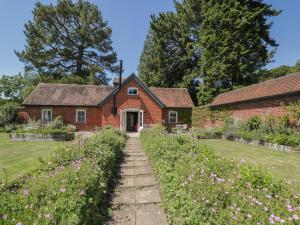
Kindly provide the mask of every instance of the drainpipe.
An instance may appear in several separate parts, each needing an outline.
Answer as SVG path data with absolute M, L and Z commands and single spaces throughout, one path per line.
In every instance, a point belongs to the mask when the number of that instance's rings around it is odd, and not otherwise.
M 114 94 L 113 99 L 113 107 L 112 111 L 114 116 L 117 114 L 116 105 L 116 100 L 115 96 L 118 92 L 119 91 L 120 91 L 122 83 L 122 79 L 123 65 L 123 60 L 120 60 L 120 64 L 119 79 L 119 83 L 117 92 Z

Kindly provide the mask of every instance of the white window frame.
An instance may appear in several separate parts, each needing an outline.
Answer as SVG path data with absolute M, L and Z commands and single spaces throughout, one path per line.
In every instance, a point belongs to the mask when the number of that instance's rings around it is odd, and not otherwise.
M 42 109 L 42 122 L 48 123 L 53 121 L 53 116 L 52 109 Z M 50 121 L 46 121 L 44 117 L 44 112 L 47 112 L 45 111 L 50 111 L 51 115 L 51 117 Z
M 86 119 L 87 115 L 86 114 L 86 110 L 82 109 L 77 109 L 76 112 L 76 123 L 86 123 Z M 79 121 L 78 118 L 78 112 L 84 112 L 84 121 Z
M 174 123 L 172 124 L 178 123 L 178 112 L 176 111 L 169 111 L 169 123 Z M 173 122 L 171 120 L 171 114 L 174 113 L 175 113 L 176 116 L 175 119 L 177 121 Z M 173 117 L 172 116 L 172 118 L 173 118 Z
M 138 88 L 134 87 L 128 87 L 127 94 L 131 96 L 137 96 L 138 94 Z M 131 95 L 130 90 L 136 90 L 136 94 L 132 94 Z

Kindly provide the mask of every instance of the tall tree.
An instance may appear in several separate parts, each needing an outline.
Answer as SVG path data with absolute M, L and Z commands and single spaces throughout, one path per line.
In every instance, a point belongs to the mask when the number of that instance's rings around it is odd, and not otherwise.
M 260 0 L 202 0 L 201 7 L 203 20 L 200 29 L 200 46 L 201 52 L 200 71 L 203 84 L 200 86 L 199 97 L 200 104 L 204 104 L 208 103 L 218 94 L 242 86 L 248 85 L 258 81 L 257 75 L 259 70 L 268 63 L 272 55 L 268 48 L 277 46 L 275 40 L 270 37 L 270 29 L 273 24 L 266 21 L 269 17 L 278 15 L 280 12 L 272 8 L 272 6 Z
M 144 49 L 141 56 L 139 68 L 139 76 L 150 86 L 173 87 L 190 87 L 193 83 L 194 79 L 198 76 L 197 70 L 200 51 L 194 43 L 198 40 L 199 37 L 198 32 L 201 20 L 199 7 L 200 5 L 198 0 L 185 0 L 181 3 L 175 1 L 176 12 L 171 12 L 161 13 L 157 16 L 152 16 L 151 25 L 149 32 L 144 45 Z
M 23 74 L 25 75 L 20 74 L 11 76 L 7 76 L 7 75 L 0 76 L 0 102 L 5 102 L 10 101 L 20 103 L 24 100 L 24 98 L 28 96 L 30 92 L 31 92 L 38 82 L 38 80 L 34 75 L 27 73 Z
M 24 50 L 16 53 L 20 60 L 24 62 L 26 70 L 34 71 L 44 77 L 50 77 L 50 79 L 71 79 L 76 82 L 83 83 L 107 83 L 106 71 L 115 71 L 116 55 L 112 47 L 111 35 L 112 31 L 108 26 L 106 21 L 104 21 L 101 13 L 97 6 L 84 0 L 79 0 L 74 3 L 70 0 L 58 0 L 56 5 L 44 5 L 40 2 L 36 3 L 33 13 L 33 20 L 25 24 L 25 34 L 27 43 Z

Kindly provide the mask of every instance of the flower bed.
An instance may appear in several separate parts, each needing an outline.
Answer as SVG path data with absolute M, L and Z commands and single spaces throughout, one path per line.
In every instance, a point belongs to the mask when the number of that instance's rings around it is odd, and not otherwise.
M 41 164 L 38 169 L 24 177 L 7 184 L 2 184 L 0 191 L 0 224 L 100 224 L 106 215 L 107 211 L 104 207 L 110 184 L 115 177 L 122 153 L 122 149 L 125 145 L 126 139 L 120 132 L 113 129 L 104 129 L 103 131 L 85 140 L 79 140 L 67 145 L 61 147 L 48 159 L 41 160 Z
M 244 132 L 236 134 L 226 133 L 221 137 L 224 139 L 241 143 L 253 145 L 266 147 L 271 148 L 275 150 L 282 151 L 291 152 L 295 152 L 300 153 L 300 145 L 296 144 L 295 144 L 294 140 L 299 140 L 300 138 L 298 137 L 293 138 L 293 136 L 279 135 L 278 134 L 278 139 L 272 138 L 268 135 L 259 137 L 256 135 L 251 134 L 247 134 Z M 285 144 L 290 144 L 288 145 L 283 145 Z M 290 140 L 292 141 L 287 141 Z M 278 144 L 281 143 L 283 144 Z
M 19 142 L 28 141 L 40 141 L 44 142 L 49 141 L 70 141 L 74 139 L 75 138 L 75 134 L 71 132 L 62 132 L 58 133 L 49 134 L 37 133 L 13 133 L 9 134 L 10 139 L 14 141 L 21 141 Z
M 189 224 L 193 225 L 198 224 L 275 224 L 283 223 L 292 224 L 299 224 L 300 204 L 300 196 L 293 194 L 283 182 L 276 181 L 266 172 L 260 168 L 250 164 L 240 163 L 215 155 L 212 150 L 205 147 L 200 147 L 195 140 L 189 137 L 177 136 L 168 136 L 160 129 L 144 129 L 141 135 L 143 144 L 153 166 L 160 184 L 163 200 L 163 205 L 172 224 L 184 225 Z

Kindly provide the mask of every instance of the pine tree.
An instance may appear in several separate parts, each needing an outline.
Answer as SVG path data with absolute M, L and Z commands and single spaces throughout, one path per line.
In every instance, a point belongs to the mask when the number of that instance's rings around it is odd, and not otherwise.
M 217 94 L 257 82 L 260 69 L 268 63 L 272 54 L 268 51 L 268 47 L 277 47 L 275 40 L 270 37 L 270 29 L 272 24 L 267 21 L 268 17 L 278 15 L 280 12 L 272 8 L 272 6 L 260 0 L 203 0 L 201 4 L 202 16 L 203 20 L 200 29 L 200 46 L 201 52 L 200 71 L 203 84 L 200 86 L 198 95 L 200 104 L 205 104 L 210 102 Z
M 107 83 L 106 71 L 113 71 L 117 68 L 115 67 L 116 59 L 116 53 L 113 51 L 111 37 L 112 30 L 103 19 L 102 15 L 97 6 L 88 2 L 83 0 L 79 0 L 74 3 L 70 0 L 58 0 L 57 5 L 44 5 L 40 2 L 36 3 L 33 13 L 33 20 L 25 24 L 25 34 L 27 43 L 24 50 L 16 53 L 20 60 L 25 63 L 25 70 L 34 71 L 43 77 L 47 80 L 56 79 L 70 80 L 80 83 Z
M 151 25 L 147 38 L 145 42 L 144 49 L 141 56 L 139 68 L 139 76 L 150 86 L 173 87 L 190 87 L 194 84 L 194 80 L 198 75 L 198 62 L 200 54 L 200 51 L 195 44 L 199 37 L 198 32 L 200 23 L 199 8 L 200 4 L 195 0 L 186 0 L 181 3 L 175 2 L 176 12 L 171 12 L 161 13 L 157 16 L 152 16 Z

